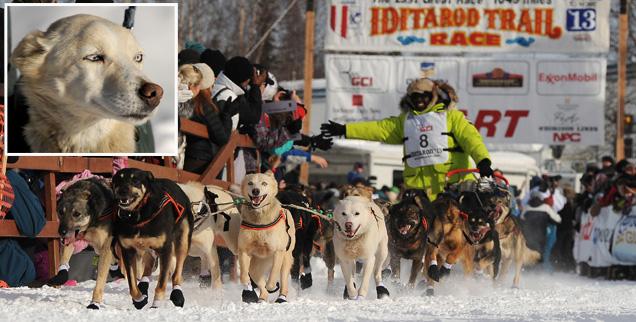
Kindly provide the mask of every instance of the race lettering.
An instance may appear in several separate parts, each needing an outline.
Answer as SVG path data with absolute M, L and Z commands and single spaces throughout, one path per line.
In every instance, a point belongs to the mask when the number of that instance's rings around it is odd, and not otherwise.
M 496 110 L 479 110 L 474 120 L 474 126 L 479 132 L 482 128 L 486 129 L 485 137 L 494 137 L 497 132 L 497 127 L 506 119 L 508 119 L 508 125 L 505 130 L 504 137 L 509 138 L 514 136 L 521 120 L 529 116 L 529 110 L 506 110 L 504 113 L 502 118 L 502 111 Z M 461 110 L 467 117 L 468 114 L 466 110 Z
M 558 133 L 560 132 L 556 132 L 554 133 L 553 134 L 553 141 L 556 142 L 580 142 L 581 140 L 581 134 L 577 132 L 569 133 L 571 132 L 564 132 Z

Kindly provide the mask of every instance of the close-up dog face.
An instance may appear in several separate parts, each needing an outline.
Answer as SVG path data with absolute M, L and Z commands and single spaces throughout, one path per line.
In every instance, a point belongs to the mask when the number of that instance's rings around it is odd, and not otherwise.
M 476 193 L 472 192 L 463 193 L 460 197 L 460 210 L 468 215 L 468 216 L 464 223 L 466 233 L 469 235 L 473 242 L 477 242 L 483 239 L 484 235 L 493 227 L 489 226 L 491 221 L 489 211 L 483 207 L 480 201 L 481 197 Z
M 333 215 L 336 222 L 336 226 L 343 236 L 348 239 L 353 239 L 364 233 L 366 230 L 365 228 L 370 221 L 371 214 L 370 216 L 371 209 L 369 205 L 363 197 L 348 197 L 338 202 L 334 210 Z
M 411 236 L 417 232 L 419 225 L 421 225 L 421 219 L 420 215 L 421 209 L 413 202 L 404 201 L 390 208 L 390 215 L 389 217 L 391 229 L 397 232 L 400 236 L 405 238 Z
M 142 202 L 148 191 L 151 180 L 154 180 L 152 173 L 134 168 L 126 168 L 121 170 L 120 170 L 113 176 L 112 183 L 113 192 L 118 205 L 121 209 L 131 211 L 137 208 Z
M 268 171 L 264 174 L 250 174 L 245 177 L 242 183 L 241 190 L 244 197 L 248 199 L 249 204 L 251 208 L 256 209 L 262 208 L 269 204 L 273 198 L 275 198 L 278 192 L 278 185 L 271 171 Z
M 152 116 L 163 95 L 162 87 L 150 81 L 142 71 L 144 52 L 130 30 L 103 18 L 90 15 L 75 15 L 58 20 L 50 25 L 46 32 L 34 31 L 22 39 L 11 55 L 11 61 L 19 69 L 26 86 L 39 86 L 47 88 L 30 88 L 40 95 L 40 99 L 66 103 L 76 107 L 76 113 L 87 115 L 97 115 L 134 124 L 142 124 Z
M 91 220 L 91 216 L 100 215 L 102 210 L 97 203 L 98 196 L 92 196 L 91 187 L 94 183 L 87 180 L 83 180 L 75 183 L 65 190 L 59 200 L 57 206 L 57 212 L 60 220 L 59 233 L 63 238 L 64 244 L 67 245 L 71 243 L 78 237 L 88 229 Z

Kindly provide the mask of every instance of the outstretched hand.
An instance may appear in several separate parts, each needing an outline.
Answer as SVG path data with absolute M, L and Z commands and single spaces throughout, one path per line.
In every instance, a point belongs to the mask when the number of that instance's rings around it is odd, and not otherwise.
M 328 138 L 336 136 L 342 136 L 346 134 L 346 126 L 329 120 L 329 123 L 323 123 L 321 126 L 321 133 L 324 137 Z
M 333 145 L 333 139 L 331 138 L 325 138 L 323 134 L 318 135 L 314 136 L 311 139 L 311 148 L 315 150 L 316 148 L 325 151 L 329 150 Z

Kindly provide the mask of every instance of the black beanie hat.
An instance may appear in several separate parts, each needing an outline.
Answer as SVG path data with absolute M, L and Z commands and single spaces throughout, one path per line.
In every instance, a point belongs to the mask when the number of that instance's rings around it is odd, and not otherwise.
M 225 67 L 223 71 L 226 76 L 233 82 L 238 85 L 239 85 L 246 80 L 250 79 L 253 76 L 254 70 L 252 65 L 247 58 L 239 56 L 235 56 L 226 62 Z
M 218 50 L 206 49 L 201 53 L 200 57 L 200 61 L 206 64 L 213 70 L 215 75 L 219 75 L 222 70 L 223 72 L 226 61 L 226 57 Z
M 179 52 L 178 57 L 178 66 L 180 66 L 186 64 L 195 64 L 200 62 L 199 58 L 199 54 L 196 50 L 192 49 L 184 49 Z

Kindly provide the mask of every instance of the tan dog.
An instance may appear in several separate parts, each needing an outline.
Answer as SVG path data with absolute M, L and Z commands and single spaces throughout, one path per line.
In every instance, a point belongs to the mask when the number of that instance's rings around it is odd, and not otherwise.
M 189 182 L 185 184 L 178 184 L 190 200 L 192 204 L 195 219 L 189 255 L 202 258 L 200 277 L 204 280 L 207 275 L 211 275 L 211 285 L 215 288 L 220 288 L 222 284 L 217 246 L 214 242 L 216 236 L 221 236 L 226 246 L 232 253 L 237 254 L 238 237 L 241 220 L 238 210 L 234 205 L 232 196 L 219 187 L 211 185 L 205 186 L 197 182 Z
M 442 195 L 438 195 L 437 199 L 432 203 L 433 209 L 437 209 L 439 212 L 435 217 L 432 225 L 429 229 L 428 244 L 424 263 L 428 270 L 427 289 L 426 294 L 430 296 L 434 295 L 434 283 L 439 281 L 440 277 L 449 274 L 451 267 L 461 259 L 466 276 L 473 271 L 473 250 L 469 245 L 463 233 L 463 227 L 465 222 L 465 218 L 460 211 L 458 202 L 450 197 Z M 445 263 L 442 267 L 438 269 L 438 263 Z
M 242 182 L 241 189 L 243 195 L 247 200 L 247 204 L 239 207 L 242 220 L 238 238 L 238 257 L 240 268 L 240 281 L 244 288 L 242 298 L 244 302 L 267 301 L 268 292 L 273 293 L 280 280 L 280 291 L 276 303 L 286 302 L 291 266 L 293 262 L 292 252 L 295 245 L 295 225 L 290 212 L 282 208 L 280 202 L 275 198 L 278 191 L 278 185 L 271 170 L 265 174 L 251 174 L 246 176 Z M 260 290 L 260 296 L 257 296 L 250 281 L 250 276 Z M 269 271 L 269 276 L 266 282 L 267 271 Z
M 371 274 L 375 279 L 377 295 L 378 299 L 389 296 L 389 292 L 382 283 L 382 270 L 388 256 L 388 236 L 383 213 L 378 206 L 366 197 L 358 196 L 349 196 L 338 202 L 334 210 L 334 224 L 336 228 L 334 232 L 333 241 L 335 252 L 340 264 L 346 284 L 344 298 L 357 300 L 362 299 L 367 295 Z M 356 288 L 354 281 L 355 264 L 356 260 L 364 260 L 362 281 L 359 289 Z
M 89 15 L 75 15 L 58 20 L 50 25 L 46 32 L 33 31 L 22 39 L 11 55 L 11 61 L 21 72 L 19 88 L 28 106 L 29 121 L 24 128 L 24 136 L 32 152 L 55 152 L 70 153 L 93 152 L 135 152 L 135 125 L 143 124 L 151 117 L 163 94 L 163 89 L 149 80 L 142 72 L 143 51 L 130 30 L 100 17 Z M 9 135 L 22 135 L 22 133 L 12 133 Z

